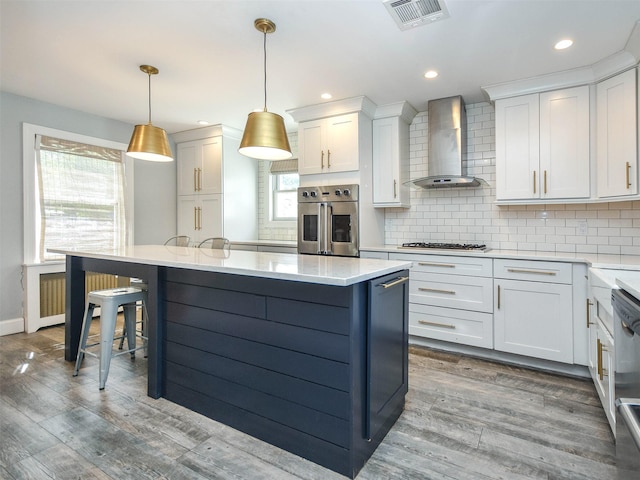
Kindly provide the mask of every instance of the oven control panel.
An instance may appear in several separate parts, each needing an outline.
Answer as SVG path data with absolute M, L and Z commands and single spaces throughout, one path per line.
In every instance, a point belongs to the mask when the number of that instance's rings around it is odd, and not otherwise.
M 337 202 L 346 201 L 358 201 L 358 184 L 348 184 L 346 185 L 318 186 L 308 187 L 298 187 L 298 201 L 302 203 Z

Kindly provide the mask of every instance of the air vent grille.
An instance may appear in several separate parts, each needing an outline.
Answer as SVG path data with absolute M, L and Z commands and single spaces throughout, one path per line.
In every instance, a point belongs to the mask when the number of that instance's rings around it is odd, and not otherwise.
M 405 30 L 428 24 L 441 19 L 449 17 L 448 12 L 442 0 L 385 0 L 383 3 L 400 29 Z

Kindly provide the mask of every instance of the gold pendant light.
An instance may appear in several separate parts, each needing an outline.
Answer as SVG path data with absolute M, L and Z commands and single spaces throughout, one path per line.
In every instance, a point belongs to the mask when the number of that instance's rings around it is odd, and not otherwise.
M 149 75 L 149 122 L 145 125 L 136 125 L 133 132 L 127 151 L 127 155 L 137 159 L 159 162 L 169 162 L 173 160 L 166 130 L 152 125 L 151 120 L 151 75 L 155 75 L 159 73 L 158 68 L 148 65 L 141 65 L 140 70 Z
M 292 157 L 291 151 L 283 119 L 280 115 L 267 111 L 267 92 L 266 83 L 267 79 L 266 62 L 266 34 L 275 32 L 276 26 L 272 21 L 264 18 L 254 20 L 254 27 L 264 34 L 264 110 L 260 112 L 253 112 L 249 114 L 240 146 L 239 153 L 252 158 L 264 160 L 284 160 Z

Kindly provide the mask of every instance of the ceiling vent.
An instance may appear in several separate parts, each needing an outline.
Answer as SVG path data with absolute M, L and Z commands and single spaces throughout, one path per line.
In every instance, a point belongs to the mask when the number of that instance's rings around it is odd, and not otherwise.
M 441 19 L 449 17 L 447 9 L 442 0 L 384 0 L 383 3 L 400 29 L 405 30 L 428 24 Z

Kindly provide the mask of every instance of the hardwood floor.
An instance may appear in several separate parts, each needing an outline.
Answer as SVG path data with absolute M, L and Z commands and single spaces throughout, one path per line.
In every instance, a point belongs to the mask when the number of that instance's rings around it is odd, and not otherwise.
M 98 391 L 97 359 L 87 358 L 78 377 L 72 377 L 73 364 L 64 360 L 64 328 L 60 326 L 43 329 L 36 333 L 0 337 L 0 478 L 7 479 L 293 479 L 322 480 L 345 479 L 340 475 L 162 399 L 155 400 L 146 396 L 146 360 L 139 355 L 133 362 L 126 355 L 113 359 L 105 391 Z M 358 480 L 389 479 L 545 479 L 615 479 L 615 449 L 609 427 L 591 382 L 413 347 L 410 356 L 410 388 L 404 413 L 358 476 Z

